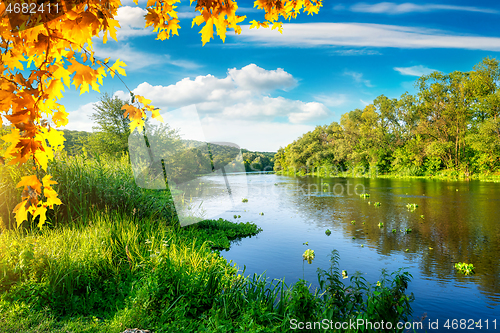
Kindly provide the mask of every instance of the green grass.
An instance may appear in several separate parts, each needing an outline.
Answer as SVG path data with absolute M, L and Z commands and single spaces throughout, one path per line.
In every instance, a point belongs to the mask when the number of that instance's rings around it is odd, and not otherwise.
M 359 317 L 397 321 L 407 318 L 411 313 L 410 301 L 412 297 L 404 294 L 411 275 L 400 271 L 382 278 L 382 285 L 369 285 L 359 275 L 353 274 L 349 285 L 341 283 L 342 276 L 338 267 L 338 253 L 333 251 L 330 271 L 318 271 L 320 289 L 312 290 L 304 280 L 289 286 L 282 280 L 268 281 L 264 275 L 245 276 L 239 273 L 235 265 L 221 256 L 219 250 L 230 249 L 231 241 L 257 234 L 262 230 L 252 223 L 234 223 L 220 219 L 204 221 L 182 228 L 178 225 L 168 191 L 147 191 L 136 187 L 126 155 L 120 159 L 103 160 L 78 157 L 56 160 L 51 163 L 49 171 L 59 183 L 57 189 L 64 204 L 49 216 L 51 224 L 40 231 L 28 223 L 17 229 L 7 220 L 0 232 L 0 332 L 121 332 L 126 328 L 136 327 L 162 332 L 284 332 L 289 330 L 291 319 L 300 319 L 345 321 Z M 14 185 L 24 170 L 2 166 L 2 193 L 16 196 L 10 205 L 19 197 Z M 3 203 L 4 216 L 11 218 L 9 208 Z

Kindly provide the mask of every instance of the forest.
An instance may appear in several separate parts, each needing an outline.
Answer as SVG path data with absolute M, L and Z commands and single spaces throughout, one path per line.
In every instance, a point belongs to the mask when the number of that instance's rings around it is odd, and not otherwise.
M 499 60 L 492 58 L 485 58 L 468 72 L 456 71 L 446 74 L 437 71 L 420 77 L 415 82 L 416 94 L 405 93 L 398 99 L 381 95 L 363 109 L 356 109 L 342 115 L 340 121 L 317 127 L 283 148 L 280 148 L 275 156 L 274 170 L 279 172 L 301 174 L 311 173 L 316 171 L 336 174 L 356 169 L 358 173 L 382 175 L 387 174 L 406 176 L 458 176 L 466 178 L 473 175 L 498 173 L 500 169 L 500 79 Z

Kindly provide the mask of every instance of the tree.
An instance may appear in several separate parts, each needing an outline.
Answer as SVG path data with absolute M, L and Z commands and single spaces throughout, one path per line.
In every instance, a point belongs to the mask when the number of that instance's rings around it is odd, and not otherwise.
M 121 0 L 58 0 L 54 1 L 34 0 L 0 1 L 0 112 L 12 124 L 11 133 L 1 137 L 10 144 L 1 160 L 13 164 L 33 163 L 36 173 L 25 177 L 16 185 L 24 188 L 21 201 L 14 209 L 18 225 L 28 219 L 28 215 L 39 218 L 38 227 L 44 226 L 46 210 L 61 203 L 51 185 L 55 183 L 48 174 L 41 179 L 40 170 L 47 170 L 48 160 L 53 159 L 55 151 L 61 150 L 64 145 L 64 136 L 53 128 L 67 125 L 67 112 L 59 102 L 66 88 L 72 84 L 83 93 L 89 91 L 89 86 L 98 92 L 104 76 L 119 74 L 125 76 L 124 64 L 119 58 L 112 66 L 108 65 L 109 58 L 104 60 L 96 59 L 93 50 L 93 37 L 103 38 L 104 44 L 109 36 L 116 40 L 116 32 L 119 24 L 115 17 L 121 4 Z M 228 27 L 234 30 L 236 34 L 242 33 L 239 25 L 247 17 L 236 15 L 237 3 L 231 0 L 197 0 L 195 10 L 200 14 L 192 20 L 192 25 L 203 26 L 200 31 L 203 45 L 212 39 L 215 25 L 217 35 L 224 41 Z M 322 0 L 256 0 L 253 6 L 265 11 L 265 22 L 251 21 L 252 28 L 269 27 L 283 31 L 279 18 L 294 19 L 301 10 L 310 14 L 317 13 L 322 4 Z M 159 40 L 164 40 L 177 34 L 180 27 L 175 4 L 181 0 L 148 0 L 144 26 L 153 26 Z M 159 112 L 144 97 L 132 95 L 131 105 L 124 105 L 124 116 L 130 118 L 130 130 L 142 129 L 147 111 L 154 118 L 161 119 Z M 3 122 L 0 116 L 0 127 Z
M 93 108 L 96 112 L 89 117 L 97 124 L 93 126 L 94 134 L 88 137 L 86 143 L 94 154 L 103 154 L 114 155 L 128 151 L 128 138 L 130 134 L 130 120 L 123 117 L 122 107 L 127 105 L 127 101 L 122 100 L 117 97 L 113 97 L 106 93 L 101 96 L 100 102 Z

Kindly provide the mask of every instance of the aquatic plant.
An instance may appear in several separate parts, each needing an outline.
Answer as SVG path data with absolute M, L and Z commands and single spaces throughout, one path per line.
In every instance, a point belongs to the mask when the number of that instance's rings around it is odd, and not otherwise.
M 424 219 L 424 215 L 420 215 L 420 218 L 423 219 Z
M 361 247 L 364 247 L 364 244 L 361 244 Z
M 360 197 L 365 199 L 371 196 L 369 195 L 371 194 L 364 193 L 360 195 Z
M 262 212 L 258 214 L 261 215 L 263 216 L 265 214 Z
M 351 220 L 351 224 L 356 225 L 354 224 L 356 223 L 354 219 L 352 222 Z
M 378 207 L 382 205 L 381 204 L 380 202 L 376 202 L 375 201 L 374 206 Z
M 331 235 L 331 232 L 328 228 L 325 232 L 326 235 L 329 236 Z
M 241 218 L 241 215 L 238 215 L 238 218 Z
M 455 263 L 455 269 L 457 269 L 457 270 L 465 275 L 471 275 L 475 273 L 474 271 L 475 269 L 472 263 L 471 264 L 461 263 Z
M 418 206 L 418 205 L 414 203 L 412 204 L 408 204 L 406 205 L 407 209 L 408 209 L 413 212 L 414 211 L 415 211 Z
M 248 202 L 248 199 L 244 198 L 242 200 L 243 204 L 244 203 Z
M 355 237 L 354 235 L 352 238 L 353 240 L 357 238 Z
M 395 233 L 398 231 L 396 229 L 392 229 L 392 232 Z
M 381 221 L 378 225 L 379 228 L 383 228 L 384 227 L 384 223 L 382 222 Z
M 234 215 L 235 220 L 238 216 L 236 215 Z
M 305 242 L 305 243 L 302 244 L 305 245 L 307 246 L 308 244 L 308 242 Z
M 303 253 L 303 260 L 307 260 L 308 264 L 311 264 L 313 259 L 315 258 L 315 255 L 314 250 L 308 249 Z
M 409 249 L 406 249 L 405 252 L 409 252 Z
M 342 275 L 343 279 L 349 278 L 348 277 L 348 275 L 346 270 L 342 270 Z
M 368 204 L 371 205 L 371 203 L 372 202 L 368 201 Z

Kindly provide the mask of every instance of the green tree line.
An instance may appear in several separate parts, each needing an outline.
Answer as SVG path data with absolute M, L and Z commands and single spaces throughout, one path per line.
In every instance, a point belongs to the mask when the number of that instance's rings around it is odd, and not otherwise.
M 356 109 L 342 115 L 340 121 L 317 127 L 283 148 L 280 148 L 275 156 L 274 170 L 280 172 L 310 173 L 316 170 L 336 170 L 343 171 L 359 168 L 386 174 L 396 174 L 414 176 L 426 176 L 439 174 L 454 175 L 490 174 L 500 171 L 500 78 L 499 61 L 493 58 L 485 58 L 469 72 L 456 71 L 446 74 L 436 71 L 418 78 L 415 83 L 417 90 L 415 96 L 406 92 L 398 99 L 380 95 L 369 105 L 362 109 Z

